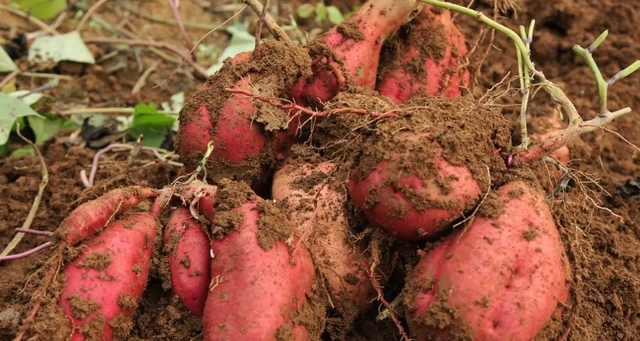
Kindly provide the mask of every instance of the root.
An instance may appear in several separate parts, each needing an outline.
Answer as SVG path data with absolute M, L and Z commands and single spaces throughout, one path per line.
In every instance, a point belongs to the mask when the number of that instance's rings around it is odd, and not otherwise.
M 18 136 L 32 147 L 35 152 L 38 159 L 40 161 L 42 178 L 37 193 L 27 217 L 24 222 L 21 228 L 24 230 L 30 229 L 32 223 L 39 208 L 43 194 L 49 180 L 48 170 L 43 156 L 38 147 L 32 142 L 24 137 L 21 133 L 19 120 L 16 120 L 16 132 Z M 24 232 L 18 232 L 13 239 L 0 254 L 0 258 L 8 255 L 21 241 L 25 234 Z
M 368 276 L 373 286 L 377 293 L 377 300 L 379 300 L 389 313 L 388 314 L 391 319 L 396 326 L 401 336 L 401 340 L 409 341 L 410 339 L 403 327 L 401 322 L 393 311 L 393 307 L 384 297 L 381 286 L 375 274 L 377 270 L 380 263 L 380 255 L 379 244 L 377 240 L 372 240 L 370 245 L 372 258 L 372 262 L 371 266 L 367 271 Z
M 366 109 L 350 108 L 344 108 L 332 109 L 319 112 L 296 104 L 291 101 L 281 98 L 270 97 L 250 92 L 250 91 L 237 88 L 229 88 L 224 90 L 230 93 L 241 94 L 254 99 L 261 101 L 285 111 L 294 112 L 298 112 L 316 117 L 323 117 L 336 114 L 343 114 L 348 113 L 366 115 L 370 115 L 376 117 L 395 118 L 399 116 L 395 113 L 401 109 L 396 109 L 383 113 L 372 112 Z M 403 110 L 407 110 L 410 108 L 404 108 Z

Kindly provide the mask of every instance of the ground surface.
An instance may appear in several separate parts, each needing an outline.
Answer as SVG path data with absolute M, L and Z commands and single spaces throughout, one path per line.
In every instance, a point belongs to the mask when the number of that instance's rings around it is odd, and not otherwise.
M 634 112 L 614 122 L 609 128 L 625 137 L 628 142 L 608 130 L 584 135 L 581 141 L 571 146 L 573 157 L 571 167 L 585 185 L 572 184 L 567 192 L 553 200 L 554 213 L 575 273 L 571 299 L 562 321 L 552 324 L 539 336 L 539 340 L 640 340 L 640 195 L 630 180 L 640 182 L 640 152 L 629 144 L 640 145 L 640 75 L 635 75 L 614 85 L 610 92 L 610 109 L 631 106 Z M 575 44 L 587 45 L 605 29 L 609 29 L 609 38 L 597 51 L 596 58 L 604 74 L 609 77 L 640 57 L 640 33 L 635 20 L 640 14 L 640 1 L 514 1 L 519 9 L 506 13 L 501 22 L 511 26 L 537 20 L 537 33 L 534 39 L 533 58 L 538 68 L 565 90 L 585 118 L 593 117 L 597 110 L 596 91 L 590 71 L 570 49 Z M 100 195 L 109 189 L 132 184 L 146 184 L 153 187 L 163 187 L 177 176 L 178 168 L 144 155 L 129 159 L 127 152 L 106 154 L 100 163 L 94 187 L 86 189 L 79 173 L 90 168 L 95 151 L 81 146 L 70 146 L 61 140 L 52 140 L 41 147 L 51 177 L 31 228 L 52 232 L 69 211 L 82 202 Z M 177 65 L 155 57 L 144 47 L 140 47 L 144 69 L 157 60 L 158 66 L 140 92 L 132 96 L 131 89 L 140 76 L 133 52 L 122 53 L 116 57 L 125 68 L 109 71 L 113 58 L 79 73 L 62 70 L 51 70 L 72 76 L 48 93 L 54 98 L 53 104 L 62 111 L 80 107 L 131 107 L 138 103 L 161 102 L 178 91 L 193 92 L 202 82 L 191 75 L 191 68 L 182 68 L 167 86 L 152 88 L 171 74 Z M 9 242 L 26 218 L 38 189 L 41 176 L 36 157 L 0 158 L 0 249 Z M 133 340 L 197 340 L 201 332 L 201 325 L 172 302 L 157 281 L 152 280 L 137 315 Z M 46 251 L 26 258 L 0 264 L 0 340 L 11 340 L 18 329 L 20 319 L 30 308 L 30 299 L 40 273 L 36 272 L 48 256 Z M 101 7 L 96 13 L 114 26 L 134 31 L 140 38 L 168 43 L 186 50 L 182 39 L 174 26 L 153 23 L 122 10 L 113 2 Z M 515 69 L 514 51 L 509 43 L 498 34 L 486 59 L 479 71 L 480 77 L 473 91 L 478 97 Z M 222 1 L 205 2 L 182 1 L 181 14 L 185 21 L 216 25 L 232 15 L 238 6 L 222 7 Z M 540 94 L 531 106 L 533 132 L 541 132 L 550 126 L 543 119 L 553 114 L 553 108 L 544 94 Z M 0 10 L 2 23 L 21 32 L 34 31 L 29 23 Z M 160 18 L 172 19 L 171 12 L 164 2 L 143 5 L 139 8 Z M 478 23 L 460 16 L 457 20 L 471 43 L 479 37 Z M 47 237 L 27 235 L 14 252 L 25 251 L 46 241 Z M 17 89 L 32 89 L 42 84 L 43 79 L 20 76 L 16 81 Z M 110 36 L 108 30 L 85 26 L 83 36 Z M 386 333 L 377 333 L 386 340 L 399 338 L 392 325 L 383 324 Z M 215 33 L 204 42 L 224 45 L 228 39 L 222 34 Z M 62 33 L 74 29 L 78 22 L 67 18 L 58 29 Z M 108 54 L 111 48 L 107 45 L 90 45 L 97 56 Z M 487 44 L 486 38 L 473 55 L 476 60 L 485 52 Z M 238 20 L 250 24 L 255 17 L 247 10 Z M 206 30 L 189 29 L 192 39 L 197 40 Z M 503 113 L 512 119 L 517 108 L 505 106 Z M 498 104 L 518 103 L 519 97 L 503 98 Z M 544 169 L 539 172 L 543 184 L 551 186 Z M 280 2 L 281 14 L 292 4 Z M 363 322 L 359 329 L 366 330 L 371 322 Z M 214 12 L 214 8 L 227 8 L 231 10 Z M 481 2 L 482 9 L 491 8 Z

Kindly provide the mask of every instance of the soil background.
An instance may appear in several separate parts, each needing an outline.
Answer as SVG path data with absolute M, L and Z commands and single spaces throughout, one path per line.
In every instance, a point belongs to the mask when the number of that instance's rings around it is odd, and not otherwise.
M 615 121 L 605 130 L 584 135 L 580 141 L 570 146 L 573 159 L 570 166 L 574 178 L 565 191 L 551 200 L 555 217 L 574 270 L 571 299 L 561 320 L 554 321 L 538 336 L 538 340 L 640 340 L 640 151 L 634 146 L 640 146 L 640 73 L 615 83 L 609 91 L 609 107 L 612 111 L 629 105 L 634 112 Z M 586 0 L 514 1 L 515 10 L 505 8 L 498 13 L 500 22 L 510 27 L 536 20 L 532 59 L 548 78 L 561 86 L 586 120 L 597 115 L 597 93 L 592 73 L 582 60 L 571 51 L 574 44 L 587 46 L 604 30 L 609 29 L 609 37 L 594 54 L 606 80 L 640 57 L 640 31 L 636 25 L 640 14 L 640 1 Z M 125 152 L 103 155 L 93 188 L 85 189 L 79 173 L 90 168 L 96 150 L 69 143 L 70 132 L 63 132 L 41 147 L 49 173 L 49 183 L 44 192 L 42 201 L 31 228 L 53 232 L 67 214 L 81 203 L 96 197 L 113 188 L 134 184 L 161 187 L 176 179 L 178 168 L 145 155 L 131 157 Z M 59 69 L 49 71 L 73 76 L 73 80 L 46 92 L 53 97 L 52 104 L 62 110 L 79 106 L 96 107 L 131 107 L 138 103 L 167 101 L 172 94 L 184 90 L 188 97 L 203 82 L 192 76 L 189 69 L 182 68 L 168 85 L 157 88 L 152 87 L 171 74 L 177 65 L 158 58 L 141 48 L 142 64 L 159 63 L 143 90 L 132 96 L 131 89 L 140 76 L 135 51 L 119 52 L 116 58 L 80 71 Z M 7 245 L 26 218 L 38 190 L 41 174 L 37 157 L 0 158 L 0 247 Z M 152 280 L 137 313 L 132 340 L 199 340 L 202 326 L 173 300 L 157 280 Z M 11 340 L 18 330 L 20 321 L 31 308 L 30 299 L 49 252 L 41 252 L 29 257 L 0 264 L 0 340 Z M 482 31 L 477 21 L 458 15 L 455 19 L 464 32 L 473 51 L 469 61 L 479 76 L 471 92 L 479 98 L 509 74 L 516 75 L 515 52 L 510 42 L 498 33 L 491 42 L 489 31 Z M 187 21 L 211 24 L 220 23 L 234 13 L 220 8 L 237 9 L 237 3 L 220 1 L 182 1 L 181 14 Z M 125 27 L 136 28 L 136 34 L 144 38 L 185 47 L 176 27 L 156 23 L 128 14 Z M 531 132 L 541 134 L 554 127 L 555 108 L 547 96 L 540 91 L 529 108 Z M 515 123 L 520 96 L 513 88 L 494 102 Z M 370 321 L 363 320 L 357 330 L 375 329 L 379 340 L 400 339 L 393 325 L 384 323 L 373 328 Z M 0 10 L 2 29 L 15 27 L 21 34 L 33 30 L 26 21 Z M 557 177 L 550 165 L 541 164 L 537 172 L 548 193 L 556 187 Z M 100 8 L 96 13 L 113 24 L 126 22 L 114 2 Z M 46 241 L 48 237 L 27 235 L 13 253 L 26 251 Z M 170 8 L 164 3 L 157 3 L 153 10 L 145 3 L 139 8 L 161 18 L 172 19 Z M 17 77 L 16 89 L 32 89 L 43 84 L 44 80 L 30 77 Z M 287 1 L 277 1 L 277 14 L 282 18 L 299 4 Z M 229 37 L 218 31 L 204 41 L 225 46 Z M 98 57 L 113 52 L 112 46 L 93 44 L 89 46 Z M 109 36 L 109 30 L 86 26 L 84 35 Z M 491 15 L 493 2 L 484 0 L 471 6 Z M 246 10 L 236 21 L 252 26 L 256 17 Z M 68 19 L 57 29 L 62 32 L 73 30 L 78 21 Z M 324 29 L 311 21 L 300 21 L 303 29 Z M 189 29 L 190 35 L 195 41 L 207 31 Z M 114 62 L 121 63 L 121 68 L 106 67 Z M 507 89 L 505 84 L 490 93 Z M 8 38 L 9 29 L 0 32 Z

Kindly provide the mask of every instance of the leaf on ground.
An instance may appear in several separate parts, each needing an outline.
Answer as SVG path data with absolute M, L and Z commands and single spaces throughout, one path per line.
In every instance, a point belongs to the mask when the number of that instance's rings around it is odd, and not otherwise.
M 6 143 L 1 145 L 0 146 L 0 156 L 1 156 L 8 150 L 9 144 L 10 143 Z
M 327 8 L 323 1 L 319 1 L 316 6 L 315 10 L 316 16 L 316 21 L 318 24 L 322 24 L 327 18 Z
M 54 17 L 60 13 L 67 5 L 66 0 L 16 0 L 15 2 L 21 9 L 37 18 L 42 20 L 46 20 Z
M 76 127 L 74 123 L 71 121 L 58 116 L 50 115 L 45 115 L 45 117 L 43 118 L 32 116 L 27 117 L 27 121 L 35 136 L 35 144 L 40 145 L 50 138 L 57 134 L 63 129 Z
M 17 68 L 16 64 L 15 64 L 11 58 L 6 52 L 2 46 L 0 46 L 0 73 L 6 73 L 15 71 Z
M 35 92 L 31 94 L 29 90 L 19 90 L 8 94 L 11 96 L 17 99 L 30 106 L 36 103 L 41 99 L 43 95 L 40 93 Z
M 233 57 L 241 53 L 254 50 L 255 46 L 255 37 L 250 33 L 247 30 L 242 24 L 238 24 L 227 28 L 227 32 L 231 34 L 232 36 L 228 46 L 227 46 L 218 59 L 218 62 L 211 66 L 206 72 L 211 75 L 218 71 L 222 66 L 225 59 Z
M 62 61 L 66 61 L 90 64 L 95 64 L 95 60 L 91 52 L 86 45 L 77 31 L 73 31 L 65 34 L 54 36 L 47 36 L 37 37 L 33 42 L 29 50 L 28 59 L 31 63 L 51 63 L 56 64 Z
M 184 104 L 185 96 L 184 92 L 180 92 L 171 96 L 171 104 L 165 102 L 161 103 L 163 110 L 169 111 L 180 112 Z M 175 119 L 172 128 L 173 131 L 177 132 L 179 128 L 179 120 Z
M 144 137 L 143 145 L 155 148 L 160 147 L 169 129 L 173 128 L 175 118 L 167 115 L 161 114 L 152 106 L 142 104 L 138 104 L 135 108 L 132 125 L 129 130 L 130 134 L 135 138 L 138 138 L 141 133 Z
M 11 157 L 31 156 L 35 156 L 35 152 L 31 146 L 23 146 L 25 147 L 21 147 L 15 150 L 11 153 Z
M 326 9 L 328 18 L 330 22 L 334 25 L 338 25 L 344 21 L 344 17 L 338 8 L 334 6 L 328 6 Z
M 302 5 L 296 10 L 296 13 L 299 17 L 304 19 L 310 17 L 315 11 L 315 6 L 307 3 Z
M 34 116 L 43 118 L 41 115 L 34 111 L 31 107 L 20 100 L 6 94 L 0 92 L 0 145 L 5 144 L 8 140 L 14 125 L 17 118 Z

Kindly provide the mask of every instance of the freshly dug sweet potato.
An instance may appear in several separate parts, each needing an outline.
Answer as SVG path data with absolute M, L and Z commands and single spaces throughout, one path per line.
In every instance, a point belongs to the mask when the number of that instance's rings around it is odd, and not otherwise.
M 464 36 L 453 22 L 450 11 L 435 8 L 427 4 L 413 20 L 396 31 L 393 37 L 386 41 L 382 51 L 376 89 L 383 95 L 398 103 L 403 103 L 415 96 L 420 97 L 442 95 L 448 97 L 455 97 L 461 94 L 460 87 L 468 87 L 470 80 L 470 72 L 462 66 L 467 50 Z
M 291 127 L 288 113 L 241 93 L 230 93 L 228 89 L 243 90 L 258 96 L 283 97 L 300 77 L 311 75 L 310 58 L 304 49 L 286 43 L 271 41 L 260 44 L 261 58 L 257 61 L 251 52 L 242 53 L 231 59 L 227 60 L 222 68 L 186 102 L 179 116 L 180 124 L 176 143 L 178 152 L 188 171 L 194 170 L 201 161 L 209 141 L 213 141 L 214 149 L 208 161 L 208 175 L 215 180 L 226 178 L 247 182 L 259 193 L 270 187 L 267 180 L 273 172 L 278 154 L 284 152 L 295 139 L 295 126 Z
M 59 301 L 74 330 L 71 340 L 76 341 L 88 339 L 96 340 L 126 339 L 132 326 L 131 316 L 135 311 L 145 289 L 149 273 L 150 260 L 159 223 L 151 213 L 139 213 L 111 222 L 100 234 L 89 240 L 82 246 L 81 254 L 64 268 L 65 283 Z
M 310 43 L 308 48 L 313 59 L 312 65 L 313 77 L 304 77 L 291 89 L 291 95 L 296 102 L 311 106 L 318 106 L 334 97 L 339 92 L 345 90 L 348 85 L 356 85 L 373 89 L 375 86 L 380 52 L 382 45 L 383 39 L 401 25 L 409 21 L 423 6 L 418 0 L 369 0 L 344 22 L 321 35 L 314 41 Z
M 310 253 L 303 244 L 297 244 L 293 238 L 290 247 L 285 240 L 292 238 L 291 228 L 283 217 L 276 217 L 269 213 L 273 206 L 262 199 L 256 198 L 226 212 L 216 211 L 216 222 L 213 229 L 229 229 L 228 234 L 213 240 L 211 244 L 211 251 L 213 255 L 210 287 L 204 313 L 204 341 L 221 340 L 266 340 L 273 341 L 282 339 L 306 341 L 310 331 L 303 325 L 294 323 L 293 319 L 307 300 L 307 294 L 311 289 L 314 277 L 314 269 Z
M 568 261 L 551 213 L 542 193 L 521 181 L 514 181 L 500 188 L 497 192 L 498 196 L 484 203 L 492 209 L 480 210 L 469 226 L 446 238 L 441 244 L 422 257 L 408 277 L 404 293 L 407 318 L 411 332 L 416 340 L 455 340 L 466 339 L 478 341 L 500 340 L 527 341 L 536 336 L 558 308 L 568 298 L 571 275 Z
M 173 213 L 165 229 L 164 240 L 165 248 L 168 252 L 168 260 L 171 277 L 172 293 L 178 297 L 188 310 L 196 316 L 202 317 L 211 277 L 210 240 L 203 230 L 202 225 L 192 217 L 188 209 L 180 205 Z
M 481 193 L 481 188 L 467 167 L 453 165 L 442 158 L 442 149 L 438 143 L 431 138 L 429 133 L 414 134 L 407 132 L 400 132 L 397 137 L 401 144 L 415 146 L 404 153 L 395 152 L 387 159 L 378 163 L 364 175 L 361 168 L 356 170 L 349 184 L 349 191 L 352 201 L 362 208 L 369 221 L 373 224 L 384 228 L 387 232 L 405 239 L 415 240 L 423 239 L 440 230 L 468 209 L 468 205 L 477 201 Z M 433 162 L 432 167 L 424 166 L 421 172 L 403 172 L 404 160 L 410 163 L 411 156 L 405 156 L 410 153 L 430 153 L 434 154 L 428 156 Z M 430 151 L 420 145 L 432 146 Z
M 507 123 L 501 113 L 480 104 L 469 96 L 459 96 L 451 99 L 439 96 L 413 99 L 399 106 L 402 116 L 378 122 L 365 143 L 349 182 L 349 192 L 353 203 L 362 209 L 369 222 L 403 239 L 420 240 L 436 237 L 453 223 L 475 207 L 491 184 L 489 172 L 506 170 L 505 162 L 499 155 L 498 150 L 509 147 L 511 138 Z
M 347 199 L 344 194 L 331 187 L 328 176 L 335 167 L 333 163 L 323 162 L 318 164 L 298 163 L 294 161 L 286 165 L 275 173 L 272 190 L 272 199 L 282 203 L 283 209 L 294 225 L 297 234 L 301 236 L 309 248 L 316 267 L 324 277 L 333 303 L 344 315 L 348 311 L 365 309 L 377 295 L 367 273 L 368 264 L 362 255 L 363 251 L 360 246 L 349 239 L 349 228 L 344 205 Z

